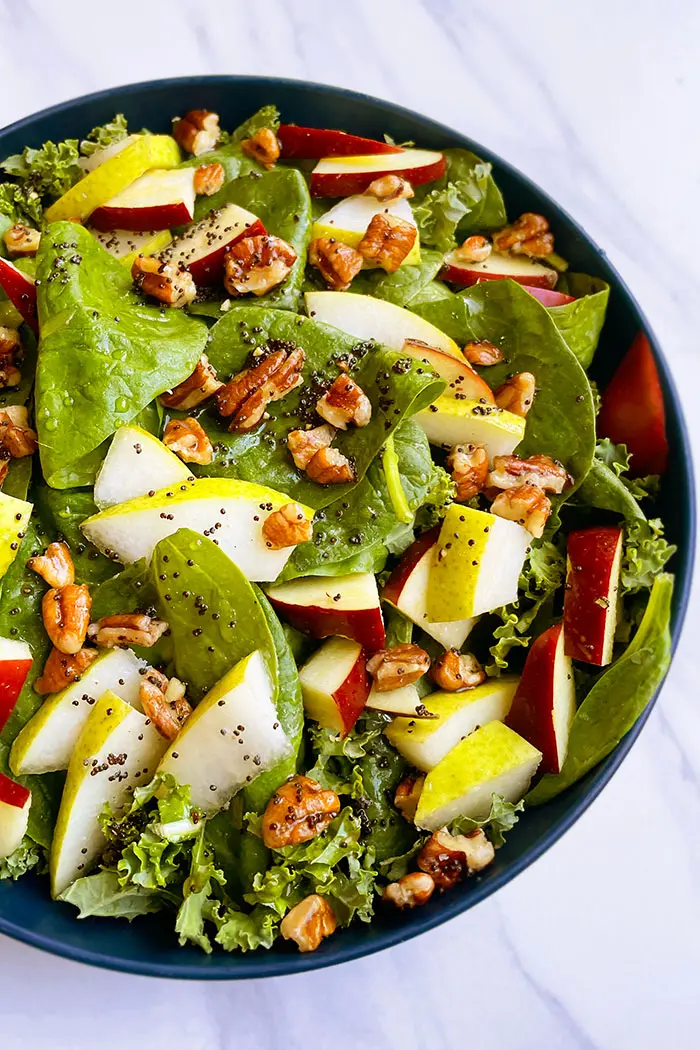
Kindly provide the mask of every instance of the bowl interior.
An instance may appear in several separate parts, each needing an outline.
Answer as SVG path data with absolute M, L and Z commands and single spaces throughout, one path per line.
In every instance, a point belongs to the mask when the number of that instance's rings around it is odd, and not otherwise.
M 642 313 L 603 254 L 564 211 L 519 172 L 464 136 L 429 119 L 377 99 L 321 85 L 262 77 L 194 77 L 140 84 L 106 91 L 49 109 L 0 132 L 0 157 L 46 141 L 81 136 L 121 111 L 132 126 L 167 132 L 172 116 L 198 106 L 220 112 L 223 127 L 234 127 L 261 105 L 274 101 L 287 122 L 340 128 L 375 138 L 388 131 L 397 141 L 415 140 L 423 148 L 466 147 L 493 163 L 497 181 L 504 194 L 510 216 L 530 209 L 547 214 L 556 236 L 558 251 L 571 261 L 571 269 L 604 277 L 612 286 L 610 305 L 593 375 L 605 384 L 638 329 L 645 329 L 656 352 L 664 386 L 672 466 L 663 484 L 659 510 L 666 522 L 668 539 L 680 548 L 670 566 L 676 574 L 673 631 L 677 642 L 690 587 L 694 546 L 694 499 L 690 448 L 679 401 L 664 360 Z M 242 955 L 219 953 L 207 956 L 193 948 L 178 949 L 171 925 L 155 916 L 129 923 L 93 919 L 77 922 L 72 908 L 51 903 L 45 879 L 27 877 L 14 884 L 0 883 L 0 932 L 73 959 L 134 973 L 200 979 L 242 978 L 291 973 L 361 957 L 424 932 L 485 898 L 529 865 L 572 824 L 596 796 L 626 755 L 650 709 L 619 746 L 601 765 L 557 799 L 532 811 L 517 825 L 486 874 L 459 893 L 434 900 L 417 912 L 399 916 L 380 914 L 370 926 L 359 926 L 326 941 L 317 952 L 305 956 L 284 947 Z

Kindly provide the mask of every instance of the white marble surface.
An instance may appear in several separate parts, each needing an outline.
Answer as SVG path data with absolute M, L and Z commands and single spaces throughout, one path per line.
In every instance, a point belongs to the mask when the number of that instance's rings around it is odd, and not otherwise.
M 4 0 L 0 7 L 4 91 L 0 93 L 0 126 L 60 99 L 128 81 L 188 73 L 268 73 L 324 81 L 373 93 L 423 111 L 476 137 L 515 163 L 558 198 L 602 245 L 632 287 L 660 337 L 686 401 L 695 439 L 700 429 L 692 394 L 700 379 L 697 344 L 700 147 L 696 119 L 700 98 L 700 8 L 690 0 L 556 0 L 480 2 L 469 0 L 231 0 L 98 3 L 93 0 Z M 147 1050 L 314 1049 L 409 1050 L 470 1046 L 477 1050 L 651 1050 L 663 1045 L 685 1050 L 698 1046 L 700 950 L 700 710 L 692 645 L 700 623 L 697 600 L 662 698 L 633 751 L 606 791 L 560 844 L 497 896 L 431 934 L 375 957 L 326 972 L 242 985 L 178 984 L 93 971 L 0 938 L 0 1047 L 4 1050 L 112 1050 L 137 1044 Z

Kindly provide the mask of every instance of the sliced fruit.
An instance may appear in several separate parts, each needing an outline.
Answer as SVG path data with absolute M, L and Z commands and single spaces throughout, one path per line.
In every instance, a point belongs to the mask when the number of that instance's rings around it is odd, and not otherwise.
M 163 250 L 170 242 L 172 238 L 169 230 L 153 230 L 146 232 L 140 232 L 120 230 L 114 230 L 105 233 L 88 227 L 99 242 L 110 254 L 121 261 L 123 265 L 130 268 L 138 254 L 151 255 Z
M 617 527 L 609 526 L 577 530 L 570 533 L 567 542 L 567 577 L 564 598 L 564 629 L 566 654 L 575 659 L 599 666 L 607 665 L 612 659 L 617 616 L 617 599 L 619 587 L 622 552 L 623 530 Z
M 100 510 L 145 495 L 150 491 L 169 486 L 176 486 L 191 479 L 190 472 L 184 463 L 155 436 L 138 426 L 128 425 L 117 430 L 95 481 L 94 502 Z
M 569 304 L 575 301 L 575 297 L 555 290 L 528 285 L 524 286 L 529 293 L 547 308 L 560 306 Z
M 378 214 L 390 214 L 416 226 L 409 200 L 403 199 L 393 203 L 383 203 L 369 195 L 356 195 L 340 201 L 314 223 L 312 229 L 312 238 L 330 237 L 350 246 L 356 248 L 362 239 L 372 219 Z M 417 265 L 420 261 L 420 242 L 418 236 L 413 247 L 401 265 Z
M 107 843 L 98 818 L 107 805 L 117 816 L 129 805 L 135 786 L 148 784 L 167 745 L 167 740 L 161 736 L 147 718 L 113 693 L 107 692 L 97 701 L 78 738 L 69 765 L 50 852 L 51 893 L 57 898 L 77 878 L 87 873 L 99 858 Z
M 17 736 L 12 746 L 9 763 L 13 773 L 18 776 L 43 773 L 67 769 L 78 739 L 98 699 L 110 690 L 129 705 L 141 711 L 139 693 L 143 671 L 147 665 L 130 650 L 115 648 L 104 652 L 90 665 L 79 680 L 60 692 L 47 697 L 42 705 Z
M 195 168 L 183 168 L 170 170 L 152 170 L 141 176 L 91 214 L 90 224 L 99 231 L 123 230 L 132 231 L 164 230 L 191 222 L 194 215 L 195 192 L 194 185 Z
M 7 858 L 20 846 L 27 830 L 31 800 L 31 792 L 26 788 L 0 773 L 0 860 Z
M 367 699 L 366 708 L 394 715 L 401 715 L 416 719 L 429 719 L 433 716 L 426 706 L 415 685 L 411 684 L 386 691 L 380 691 L 373 686 Z
M 442 524 L 434 561 L 430 571 L 428 585 L 427 612 L 432 620 L 462 619 L 479 615 L 515 601 L 517 597 L 519 576 L 532 539 L 531 534 L 519 524 L 489 513 L 453 503 L 448 509 Z
M 268 548 L 262 534 L 262 528 L 268 515 L 291 501 L 287 495 L 257 484 L 224 478 L 203 478 L 156 491 L 109 508 L 83 522 L 81 528 L 88 539 L 99 549 L 125 564 L 150 557 L 155 546 L 160 540 L 184 527 L 212 538 L 250 580 L 258 582 L 275 580 L 294 550 L 294 545 L 278 550 Z M 301 507 L 310 521 L 314 510 Z
M 601 410 L 597 421 L 598 433 L 609 438 L 616 443 L 624 443 L 632 456 L 630 470 L 633 476 L 664 473 L 667 467 L 669 450 L 666 432 L 664 400 L 659 374 L 647 336 L 639 332 L 603 394 Z
M 147 171 L 154 168 L 175 168 L 180 161 L 180 149 L 172 137 L 165 135 L 141 135 L 127 146 L 114 153 L 85 176 L 46 210 L 45 217 L 48 222 L 87 218 L 95 209 L 109 201 Z
M 371 679 L 366 668 L 367 654 L 359 643 L 342 637 L 331 639 L 322 645 L 300 669 L 299 676 L 306 715 L 321 725 L 344 736 L 351 730 L 365 706 L 370 693 Z
M 111 158 L 121 152 L 139 138 L 140 136 L 136 134 L 132 134 L 100 150 L 96 151 L 89 156 L 79 158 L 78 162 L 81 168 L 86 172 L 91 172 Z
M 484 262 L 462 262 L 456 250 L 446 255 L 443 267 L 439 275 L 442 280 L 463 286 L 471 286 L 486 280 L 511 279 L 523 285 L 549 289 L 554 289 L 559 276 L 556 270 L 526 256 L 503 254 L 493 251 Z
M 493 405 L 495 401 L 493 392 L 488 384 L 465 359 L 458 359 L 454 356 L 415 340 L 408 339 L 403 346 L 401 351 L 413 358 L 429 365 L 442 378 L 449 384 L 444 396 L 461 395 L 459 400 L 463 398 Z
M 160 256 L 175 264 L 187 267 L 196 283 L 205 286 L 216 283 L 222 276 L 226 251 L 244 237 L 262 235 L 266 232 L 262 222 L 252 213 L 233 203 L 211 212 L 202 220 L 192 225 L 171 243 Z
M 281 149 L 281 158 L 286 159 L 318 159 L 326 157 L 402 153 L 401 148 L 388 143 L 363 137 L 332 129 L 314 128 L 304 127 L 291 124 L 281 124 L 277 132 L 277 136 Z
M 451 391 L 441 395 L 426 409 L 418 413 L 415 418 L 432 444 L 450 448 L 456 444 L 481 444 L 486 447 L 490 462 L 495 456 L 510 455 L 525 436 L 526 418 L 488 404 L 484 404 L 479 400 L 459 400 Z
M 444 154 L 432 151 L 413 149 L 407 149 L 395 154 L 363 155 L 324 158 L 319 161 L 311 174 L 310 189 L 313 197 L 343 197 L 364 192 L 375 179 L 387 174 L 399 174 L 415 187 L 439 179 L 447 169 Z
M 25 322 L 38 334 L 37 296 L 35 282 L 31 277 L 21 271 L 12 263 L 5 259 L 0 257 L 0 286 L 12 304 L 21 315 Z
M 354 640 L 370 651 L 382 648 L 385 642 L 385 633 L 375 576 L 371 573 L 360 573 L 339 577 L 306 577 L 266 589 L 267 596 L 278 614 L 294 627 L 316 638 L 324 638 L 336 635 Z
M 424 771 L 431 770 L 465 737 L 480 727 L 494 720 L 503 721 L 508 713 L 518 684 L 518 678 L 508 676 L 490 679 L 480 686 L 460 692 L 434 692 L 423 698 L 423 704 L 432 717 L 417 719 L 413 717 L 396 717 L 384 732 L 393 745 L 411 764 Z
M 524 796 L 541 760 L 540 752 L 501 721 L 493 721 L 473 732 L 453 748 L 427 775 L 419 801 L 415 819 L 416 826 L 432 831 L 443 827 L 461 815 L 482 821 L 490 812 L 493 794 L 497 794 L 513 804 Z
M 210 815 L 225 806 L 239 789 L 276 764 L 290 752 L 291 745 L 279 722 L 274 700 L 274 690 L 260 651 L 254 651 L 228 672 L 201 701 L 161 761 L 158 771 L 170 773 L 182 784 L 189 784 L 192 803 L 205 814 Z
M 30 647 L 23 641 L 5 638 L 0 638 L 0 732 L 3 728 L 13 711 L 32 664 L 32 655 Z
M 33 504 L 0 492 L 0 580 L 16 557 L 30 519 L 33 508 Z

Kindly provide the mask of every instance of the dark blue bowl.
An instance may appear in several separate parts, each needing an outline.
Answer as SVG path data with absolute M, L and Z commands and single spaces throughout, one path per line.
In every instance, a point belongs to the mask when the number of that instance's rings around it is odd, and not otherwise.
M 223 126 L 231 129 L 264 103 L 277 103 L 286 122 L 338 128 L 377 138 L 388 132 L 399 141 L 413 140 L 425 148 L 466 147 L 492 163 L 511 216 L 531 209 L 548 215 L 560 250 L 575 270 L 601 276 L 613 286 L 608 317 L 596 360 L 596 379 L 605 384 L 637 330 L 644 329 L 653 347 L 664 388 L 671 466 L 662 489 L 659 511 L 666 523 L 668 538 L 680 548 L 671 565 L 677 577 L 673 609 L 673 643 L 677 643 L 685 614 L 691 582 L 695 540 L 695 498 L 690 446 L 680 402 L 662 352 L 635 300 L 601 251 L 560 207 L 519 172 L 483 147 L 445 126 L 390 103 L 342 89 L 269 77 L 211 76 L 155 81 L 108 90 L 48 109 L 16 123 L 0 133 L 0 158 L 50 140 L 79 137 L 122 110 L 132 126 L 167 132 L 172 116 L 198 106 L 220 112 Z M 106 919 L 76 920 L 73 908 L 50 902 L 47 879 L 28 877 L 14 884 L 0 883 L 0 932 L 67 958 L 122 971 L 161 977 L 208 979 L 235 979 L 289 974 L 359 958 L 408 939 L 437 926 L 489 896 L 532 863 L 575 822 L 611 778 L 630 749 L 650 711 L 650 706 L 629 734 L 604 762 L 559 798 L 526 814 L 482 878 L 407 915 L 389 915 L 381 911 L 370 926 L 359 925 L 328 940 L 314 954 L 302 955 L 286 946 L 237 956 L 217 951 L 208 957 L 194 948 L 178 949 L 171 922 L 154 915 L 129 924 Z

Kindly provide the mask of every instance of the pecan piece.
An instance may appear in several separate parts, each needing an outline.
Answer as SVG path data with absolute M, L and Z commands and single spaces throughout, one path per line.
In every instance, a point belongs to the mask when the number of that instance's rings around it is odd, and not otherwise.
M 413 683 L 423 676 L 430 668 L 430 658 L 427 652 L 412 643 L 402 643 L 387 649 L 383 649 L 374 653 L 367 662 L 367 670 L 373 678 L 376 690 L 380 692 L 389 691 Z
M 10 461 L 11 458 L 8 452 L 0 446 L 0 490 L 7 477 L 9 471 Z
M 9 453 L 11 458 L 21 458 L 25 456 L 34 454 L 38 448 L 37 433 L 28 425 L 28 412 L 25 406 L 10 406 L 4 410 L 0 410 L 0 446 Z
M 401 910 L 423 905 L 428 902 L 435 889 L 435 883 L 433 878 L 430 874 L 423 872 L 414 872 L 403 876 L 396 882 L 391 883 L 385 887 L 382 897 L 384 901 L 392 904 Z
M 492 250 L 492 246 L 488 239 L 480 235 L 473 235 L 466 238 L 462 245 L 452 252 L 450 256 L 461 262 L 469 263 L 472 262 L 483 262 L 488 258 Z
M 457 502 L 466 502 L 471 499 L 485 488 L 488 472 L 488 455 L 484 446 L 480 445 L 468 444 L 470 445 L 457 445 L 452 448 L 447 459 L 447 467 L 457 487 L 456 498 Z
M 195 170 L 193 184 L 196 195 L 212 196 L 221 189 L 225 180 L 225 170 L 221 163 L 216 162 L 202 165 Z
M 486 367 L 500 363 L 504 360 L 504 356 L 501 350 L 494 344 L 487 340 L 480 340 L 466 344 L 463 350 L 464 355 L 468 362 L 473 366 L 481 366 Z
M 41 695 L 58 692 L 74 682 L 78 681 L 87 668 L 98 655 L 97 650 L 84 648 L 74 654 L 65 654 L 56 648 L 53 648 L 45 664 L 42 674 L 34 684 L 34 690 Z
M 261 359 L 257 365 L 240 373 L 221 388 L 217 395 L 219 410 L 223 416 L 233 416 L 229 429 L 233 431 L 249 431 L 259 424 L 269 403 L 280 400 L 303 382 L 302 371 L 305 361 L 305 354 L 302 348 L 298 347 L 289 352 L 282 350 L 276 351 Z
M 323 788 L 317 781 L 305 776 L 298 775 L 290 778 L 273 794 L 264 812 L 262 820 L 262 836 L 264 844 L 269 848 L 279 849 L 291 845 L 296 845 L 313 839 L 325 829 L 340 812 L 340 802 L 337 794 L 332 790 Z
M 521 484 L 520 486 L 500 492 L 491 506 L 491 512 L 503 518 L 515 521 L 522 525 L 534 536 L 538 538 L 542 536 L 547 521 L 551 512 L 551 501 L 537 485 Z
M 389 174 L 373 180 L 365 191 L 365 195 L 372 196 L 382 203 L 396 202 L 401 199 L 413 198 L 414 194 L 413 186 L 401 176 L 394 174 Z
M 478 829 L 468 835 L 453 835 L 443 829 L 432 834 L 421 850 L 418 856 L 418 868 L 432 876 L 436 886 L 442 890 L 451 888 L 468 874 L 479 872 L 494 860 L 494 848 L 482 830 Z
M 500 387 L 494 393 L 496 404 L 499 408 L 507 410 L 522 417 L 526 417 L 533 403 L 535 395 L 535 378 L 533 374 L 528 372 L 514 374 Z
M 296 942 L 301 952 L 314 951 L 325 937 L 329 936 L 335 931 L 337 924 L 334 912 L 330 905 L 324 898 L 317 894 L 312 894 L 293 907 L 283 919 L 280 925 L 280 932 L 284 939 L 290 939 Z
M 57 588 L 52 588 L 46 592 L 42 600 L 42 616 L 45 629 L 54 647 L 64 654 L 73 655 L 81 650 L 88 631 L 90 610 L 92 602 L 87 585 L 71 583 Z
M 411 774 L 401 781 L 397 787 L 394 797 L 394 805 L 408 822 L 413 822 L 425 780 L 425 775 Z
M 488 486 L 500 489 L 511 489 L 525 485 L 534 485 L 546 492 L 560 493 L 574 481 L 562 465 L 545 455 L 537 454 L 523 460 L 516 455 L 494 457 L 493 467 L 488 476 Z
M 192 462 L 204 465 L 211 464 L 213 457 L 213 445 L 200 423 L 191 416 L 183 420 L 170 420 L 166 426 L 163 436 L 163 443 L 184 462 Z
M 276 135 L 272 129 L 265 127 L 255 133 L 252 137 L 242 140 L 240 144 L 243 152 L 269 170 L 273 168 L 280 155 L 280 145 Z
M 523 213 L 514 223 L 493 234 L 493 247 L 500 252 L 510 252 L 514 254 L 524 254 L 531 257 L 541 258 L 551 254 L 554 250 L 554 238 L 549 229 L 548 220 L 542 215 L 535 213 Z
M 95 623 L 90 624 L 88 633 L 91 640 L 98 646 L 107 648 L 137 645 L 144 647 L 152 647 L 160 638 L 168 628 L 167 622 L 153 618 L 144 613 L 132 613 L 115 615 L 103 617 Z
M 335 428 L 327 424 L 308 430 L 295 430 L 288 433 L 287 440 L 287 447 L 291 454 L 296 467 L 301 470 L 305 470 L 313 456 L 321 449 L 330 446 L 335 435 Z
M 293 502 L 286 504 L 269 514 L 262 526 L 262 536 L 268 549 L 279 550 L 308 541 L 312 538 L 313 528 L 311 521 L 307 518 L 300 504 Z
M 162 673 L 150 669 L 140 684 L 139 697 L 144 713 L 152 722 L 159 733 L 168 740 L 173 740 L 178 734 L 183 725 L 192 712 L 192 708 L 186 698 L 184 684 L 177 678 L 167 679 Z
M 201 109 L 190 110 L 183 118 L 174 120 L 172 133 L 179 145 L 188 152 L 196 156 L 213 148 L 217 145 L 220 137 L 219 115 L 214 112 Z
M 20 384 L 22 376 L 17 364 L 22 354 L 22 348 L 18 331 L 9 327 L 0 326 L 0 388 L 14 387 Z
M 22 224 L 13 224 L 4 235 L 3 239 L 11 258 L 35 256 L 38 250 L 41 238 L 40 231 Z
M 433 664 L 430 673 L 432 678 L 441 690 L 448 691 L 460 691 L 473 688 L 483 683 L 486 679 L 486 675 L 479 661 L 471 654 L 460 653 L 457 649 L 449 649 Z
M 326 283 L 335 290 L 343 291 L 350 287 L 352 281 L 362 268 L 363 264 L 363 257 L 356 249 L 334 238 L 322 237 L 310 241 L 308 252 L 308 260 L 309 264 L 319 269 Z
M 164 406 L 183 410 L 189 410 L 199 405 L 217 392 L 224 384 L 218 380 L 216 372 L 209 362 L 206 354 L 202 354 L 194 371 L 188 378 L 173 389 L 170 393 L 161 395 L 160 400 Z
M 33 557 L 28 560 L 27 567 L 41 576 L 51 588 L 60 588 L 74 583 L 75 575 L 73 563 L 69 548 L 65 542 L 52 542 L 46 549 L 43 555 Z
M 297 253 L 294 247 L 279 237 L 265 234 L 245 237 L 235 243 L 225 255 L 224 266 L 224 285 L 229 294 L 236 296 L 252 293 L 257 296 L 261 296 L 284 281 L 289 274 L 297 258 Z
M 193 301 L 196 296 L 196 285 L 190 273 L 184 266 L 163 260 L 153 256 L 140 256 L 134 260 L 131 271 L 135 286 L 145 294 L 172 308 L 181 308 Z
M 354 481 L 356 476 L 352 463 L 345 455 L 335 448 L 327 447 L 319 450 L 310 460 L 306 468 L 307 477 L 320 484 L 340 484 Z
M 347 373 L 339 375 L 328 390 L 319 400 L 316 405 L 316 412 L 327 422 L 339 429 L 345 430 L 350 422 L 358 427 L 364 427 L 370 422 L 372 411 L 372 405 L 369 399 L 358 384 Z
M 388 272 L 395 272 L 412 250 L 417 238 L 417 229 L 415 225 L 389 213 L 379 213 L 372 218 L 357 249 L 365 260 L 375 263 Z

